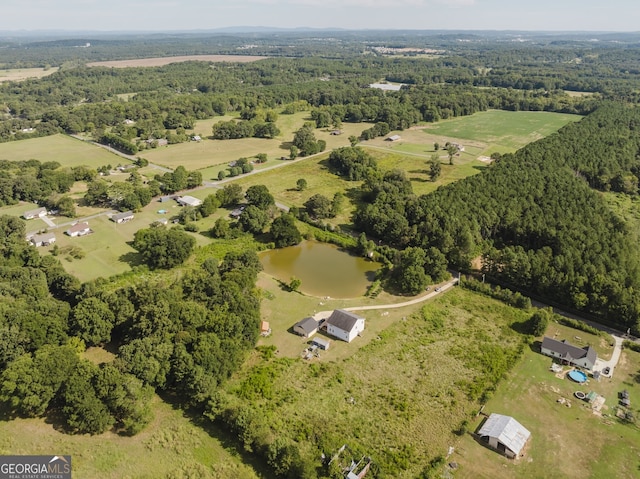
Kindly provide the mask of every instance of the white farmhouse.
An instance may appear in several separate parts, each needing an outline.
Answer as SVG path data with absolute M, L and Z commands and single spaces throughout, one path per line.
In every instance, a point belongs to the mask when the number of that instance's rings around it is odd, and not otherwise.
M 347 342 L 351 342 L 356 337 L 365 329 L 365 318 L 359 316 L 351 312 L 343 310 L 334 310 L 330 317 L 326 321 L 325 323 L 327 334 Z

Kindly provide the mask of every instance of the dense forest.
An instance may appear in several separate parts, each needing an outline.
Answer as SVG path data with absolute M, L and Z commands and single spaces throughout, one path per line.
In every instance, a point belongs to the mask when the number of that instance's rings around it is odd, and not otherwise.
M 0 398 L 10 415 L 37 417 L 61 414 L 65 428 L 71 432 L 97 434 L 111 428 L 128 435 L 138 433 L 151 419 L 149 403 L 153 389 L 174 393 L 184 405 L 202 405 L 214 395 L 217 388 L 241 363 L 247 350 L 254 346 L 258 333 L 259 303 L 253 286 L 261 266 L 255 253 L 228 254 L 220 263 L 214 257 L 187 271 L 178 279 L 167 279 L 160 276 L 125 287 L 113 287 L 107 279 L 83 284 L 65 272 L 56 258 L 51 256 L 40 257 L 35 248 L 25 242 L 24 222 L 16 218 L 2 215 L 0 222 L 2 233 L 0 276 L 0 328 L 2 332 L 0 346 Z M 116 362 L 98 366 L 82 357 L 86 347 L 106 344 L 118 351 Z
M 640 299 L 638 295 L 640 258 L 635 235 L 609 208 L 594 188 L 637 194 L 640 159 L 640 147 L 636 130 L 640 117 L 640 109 L 616 104 L 606 104 L 580 122 L 566 126 L 558 133 L 531 144 L 514 154 L 505 155 L 480 174 L 441 188 L 432 194 L 419 197 L 413 195 L 409 185 L 398 187 L 397 182 L 385 181 L 377 186 L 368 179 L 363 192 L 368 195 L 355 214 L 354 222 L 359 229 L 377 238 L 383 238 L 396 248 L 417 247 L 427 250 L 435 248 L 446 256 L 450 267 L 467 270 L 475 256 L 483 253 L 483 270 L 493 277 L 535 295 L 596 315 L 624 329 L 640 330 Z

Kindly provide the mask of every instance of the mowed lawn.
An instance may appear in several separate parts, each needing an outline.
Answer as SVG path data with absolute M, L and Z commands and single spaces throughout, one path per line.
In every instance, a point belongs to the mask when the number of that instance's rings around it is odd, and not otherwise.
M 482 142 L 492 146 L 488 149 L 482 153 L 487 156 L 494 152 L 506 153 L 513 152 L 529 143 L 545 137 L 571 122 L 579 121 L 582 117 L 578 115 L 544 112 L 514 112 L 498 110 L 492 110 L 473 114 L 469 116 L 445 120 L 426 126 L 424 130 L 426 134 L 450 138 L 455 138 Z
M 629 391 L 634 416 L 638 417 L 638 403 L 640 399 L 640 353 L 624 350 L 612 378 L 599 381 L 590 379 L 586 385 L 579 385 L 565 378 L 559 378 L 549 370 L 552 359 L 539 354 L 539 341 L 527 351 L 487 404 L 483 412 L 511 415 L 530 431 L 532 436 L 524 457 L 516 461 L 509 460 L 475 442 L 470 433 L 457 443 L 454 455 L 448 459 L 460 464 L 455 476 L 485 478 L 565 478 L 569 479 L 596 478 L 640 478 L 640 430 L 637 426 L 623 423 L 614 417 L 618 392 L 624 389 Z M 574 397 L 574 392 L 579 390 L 586 393 L 593 391 L 604 396 L 606 400 L 601 416 L 594 414 L 586 403 Z M 470 425 L 470 432 L 478 426 L 482 418 L 476 418 Z M 571 407 L 557 402 L 561 397 L 569 400 Z M 570 336 L 582 336 L 584 332 L 574 330 Z M 552 334 L 555 325 L 551 325 L 547 332 Z
M 511 326 L 514 322 L 524 321 L 528 314 L 472 292 L 455 288 L 426 303 L 382 316 L 383 311 L 361 312 L 368 322 L 364 334 L 349 344 L 334 340 L 330 350 L 320 352 L 320 359 L 272 360 L 256 359 L 228 385 L 228 389 L 256 395 L 245 405 L 263 416 L 276 437 L 311 437 L 336 450 L 343 444 L 373 459 L 387 477 L 415 479 L 433 457 L 446 454 L 454 439 L 453 431 L 480 406 L 466 395 L 467 387 L 477 379 L 486 378 L 488 368 L 481 366 L 484 350 L 515 352 L 523 339 Z M 254 372 L 258 372 L 268 367 L 270 386 L 261 392 L 251 390 L 251 384 L 244 381 Z M 302 305 L 294 298 L 288 311 L 290 324 L 310 313 L 310 304 Z M 304 346 L 302 338 L 297 338 L 295 348 L 299 354 Z M 273 335 L 284 334 L 279 324 Z M 317 304 L 318 308 L 330 306 Z
M 95 168 L 110 164 L 114 167 L 119 164 L 129 164 L 129 161 L 102 148 L 73 138 L 66 135 L 59 134 L 50 136 L 10 142 L 0 143 L 0 160 L 19 161 L 25 161 L 35 159 L 42 162 L 55 161 L 66 167 L 84 166 Z
M 97 436 L 64 434 L 53 425 L 41 419 L 17 419 L 0 421 L 0 455 L 39 455 L 64 454 L 71 455 L 73 477 L 114 479 L 133 478 L 196 477 L 206 479 L 256 479 L 260 476 L 233 451 L 225 448 L 216 435 L 224 437 L 220 431 L 211 429 L 211 424 L 201 425 L 156 397 L 152 406 L 155 418 L 142 432 L 133 437 L 124 437 L 108 432 Z

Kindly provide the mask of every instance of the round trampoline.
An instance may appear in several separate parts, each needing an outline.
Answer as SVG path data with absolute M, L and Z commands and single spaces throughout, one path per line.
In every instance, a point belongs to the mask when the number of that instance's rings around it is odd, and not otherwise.
M 574 394 L 576 398 L 581 399 L 579 400 L 584 400 L 586 398 L 586 394 L 584 392 L 580 391 L 576 391 Z
M 569 378 L 578 383 L 583 383 L 587 381 L 587 376 L 584 372 L 577 370 L 573 370 L 568 373 Z

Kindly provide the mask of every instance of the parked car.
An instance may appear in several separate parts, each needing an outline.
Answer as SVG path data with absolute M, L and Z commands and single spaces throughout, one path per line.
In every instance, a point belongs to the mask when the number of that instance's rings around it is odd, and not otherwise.
M 609 375 L 611 370 L 610 371 L 610 367 L 605 367 L 603 370 L 603 374 L 605 375 Z

